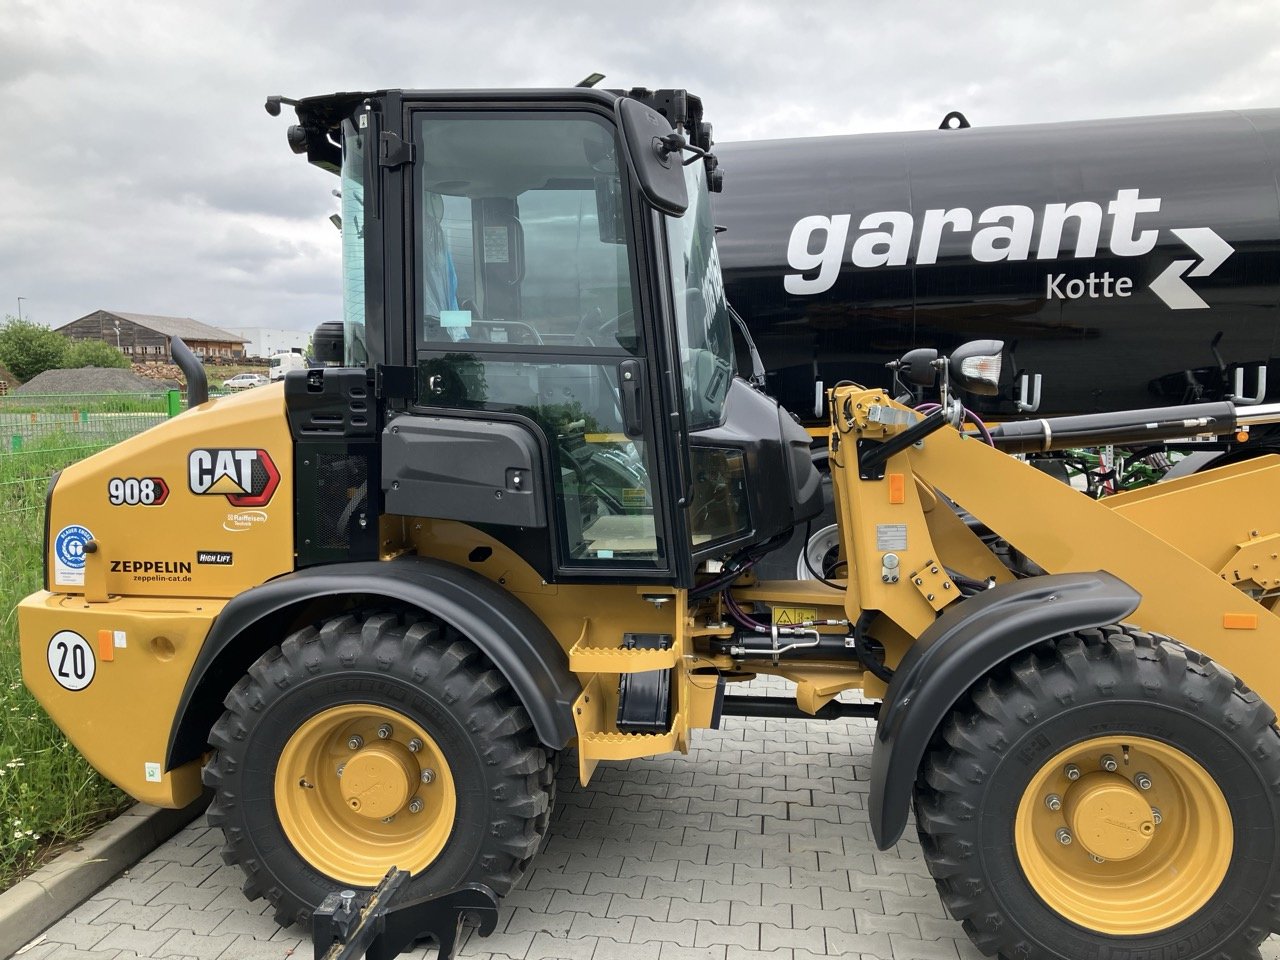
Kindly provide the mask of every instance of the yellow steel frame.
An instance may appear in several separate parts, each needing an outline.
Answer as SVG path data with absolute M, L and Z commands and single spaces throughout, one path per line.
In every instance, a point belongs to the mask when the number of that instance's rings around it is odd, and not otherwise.
M 1132 620 L 1143 628 L 1169 635 L 1217 660 L 1271 703 L 1280 703 L 1280 674 L 1265 665 L 1280 646 L 1280 620 L 1262 600 L 1280 577 L 1280 457 L 1266 457 L 1098 502 L 973 437 L 946 426 L 888 461 L 885 480 L 859 479 L 856 441 L 866 437 L 884 439 L 911 426 L 917 416 L 879 392 L 847 387 L 832 392 L 831 470 L 842 515 L 853 521 L 843 525 L 842 544 L 853 572 L 844 605 L 851 619 L 866 609 L 877 610 L 900 627 L 905 638 L 916 637 L 933 620 L 942 592 L 923 590 L 913 581 L 936 563 L 980 579 L 993 572 L 990 563 L 976 564 L 982 545 L 938 496 L 944 496 L 970 512 L 1048 573 L 1108 571 L 1143 595 Z M 895 539 L 903 576 L 896 582 L 883 582 L 881 573 L 887 529 Z M 894 473 L 906 478 L 906 497 L 893 504 L 889 478 Z M 871 418 L 873 407 L 883 411 L 898 411 L 898 422 L 887 426 Z M 901 642 L 888 651 L 890 664 L 906 650 Z M 955 591 L 949 591 L 945 603 L 955 603 Z

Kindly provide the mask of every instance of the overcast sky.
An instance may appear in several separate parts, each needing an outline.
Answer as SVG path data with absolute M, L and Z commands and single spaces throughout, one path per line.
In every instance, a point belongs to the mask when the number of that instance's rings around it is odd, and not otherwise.
M 947 110 L 960 109 L 980 125 L 1280 106 L 1280 37 L 1277 3 L 1236 0 L 1063 3 L 955 3 L 723 0 L 608 4 L 539 0 L 355 3 L 332 0 L 196 3 L 183 0 L 0 0 L 0 123 L 0 314 L 18 313 L 55 327 L 97 309 L 190 316 L 224 327 L 263 325 L 305 329 L 339 316 L 338 235 L 326 218 L 336 210 L 335 180 L 289 152 L 284 139 L 291 111 L 271 119 L 261 107 L 267 93 L 304 96 L 346 89 L 570 85 L 594 70 L 607 74 L 606 86 L 684 86 L 701 95 L 719 140 L 933 128 Z

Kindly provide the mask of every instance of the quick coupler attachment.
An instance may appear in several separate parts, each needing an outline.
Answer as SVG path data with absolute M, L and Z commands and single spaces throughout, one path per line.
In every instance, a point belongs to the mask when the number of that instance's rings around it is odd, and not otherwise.
M 438 946 L 438 960 L 453 960 L 465 925 L 475 925 L 479 937 L 489 936 L 497 926 L 498 898 L 488 886 L 476 883 L 464 885 L 437 895 L 402 900 L 410 875 L 393 867 L 374 891 L 346 890 L 329 894 L 312 916 L 312 932 L 315 960 L 393 960 L 422 940 L 431 940 Z

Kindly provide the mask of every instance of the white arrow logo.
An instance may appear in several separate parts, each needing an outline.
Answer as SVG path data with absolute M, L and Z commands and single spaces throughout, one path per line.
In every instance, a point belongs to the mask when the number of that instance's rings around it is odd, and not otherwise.
M 1210 228 L 1183 228 L 1171 230 L 1173 234 L 1187 244 L 1200 259 L 1199 265 L 1190 270 L 1188 277 L 1209 276 L 1234 252 L 1233 248 Z M 1151 284 L 1149 288 L 1173 310 L 1208 308 L 1208 304 L 1183 280 L 1183 274 L 1197 262 L 1189 259 L 1173 261 Z

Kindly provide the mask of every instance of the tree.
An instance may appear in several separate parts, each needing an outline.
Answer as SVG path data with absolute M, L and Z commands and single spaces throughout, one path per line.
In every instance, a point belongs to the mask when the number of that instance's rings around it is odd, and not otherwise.
M 67 368 L 99 367 L 110 368 L 128 368 L 131 362 L 114 346 L 102 341 L 85 340 L 72 342 L 64 360 L 60 366 Z
M 0 362 L 18 379 L 25 381 L 46 370 L 62 367 L 71 345 L 67 337 L 51 329 L 27 320 L 19 320 L 9 315 L 0 327 Z

